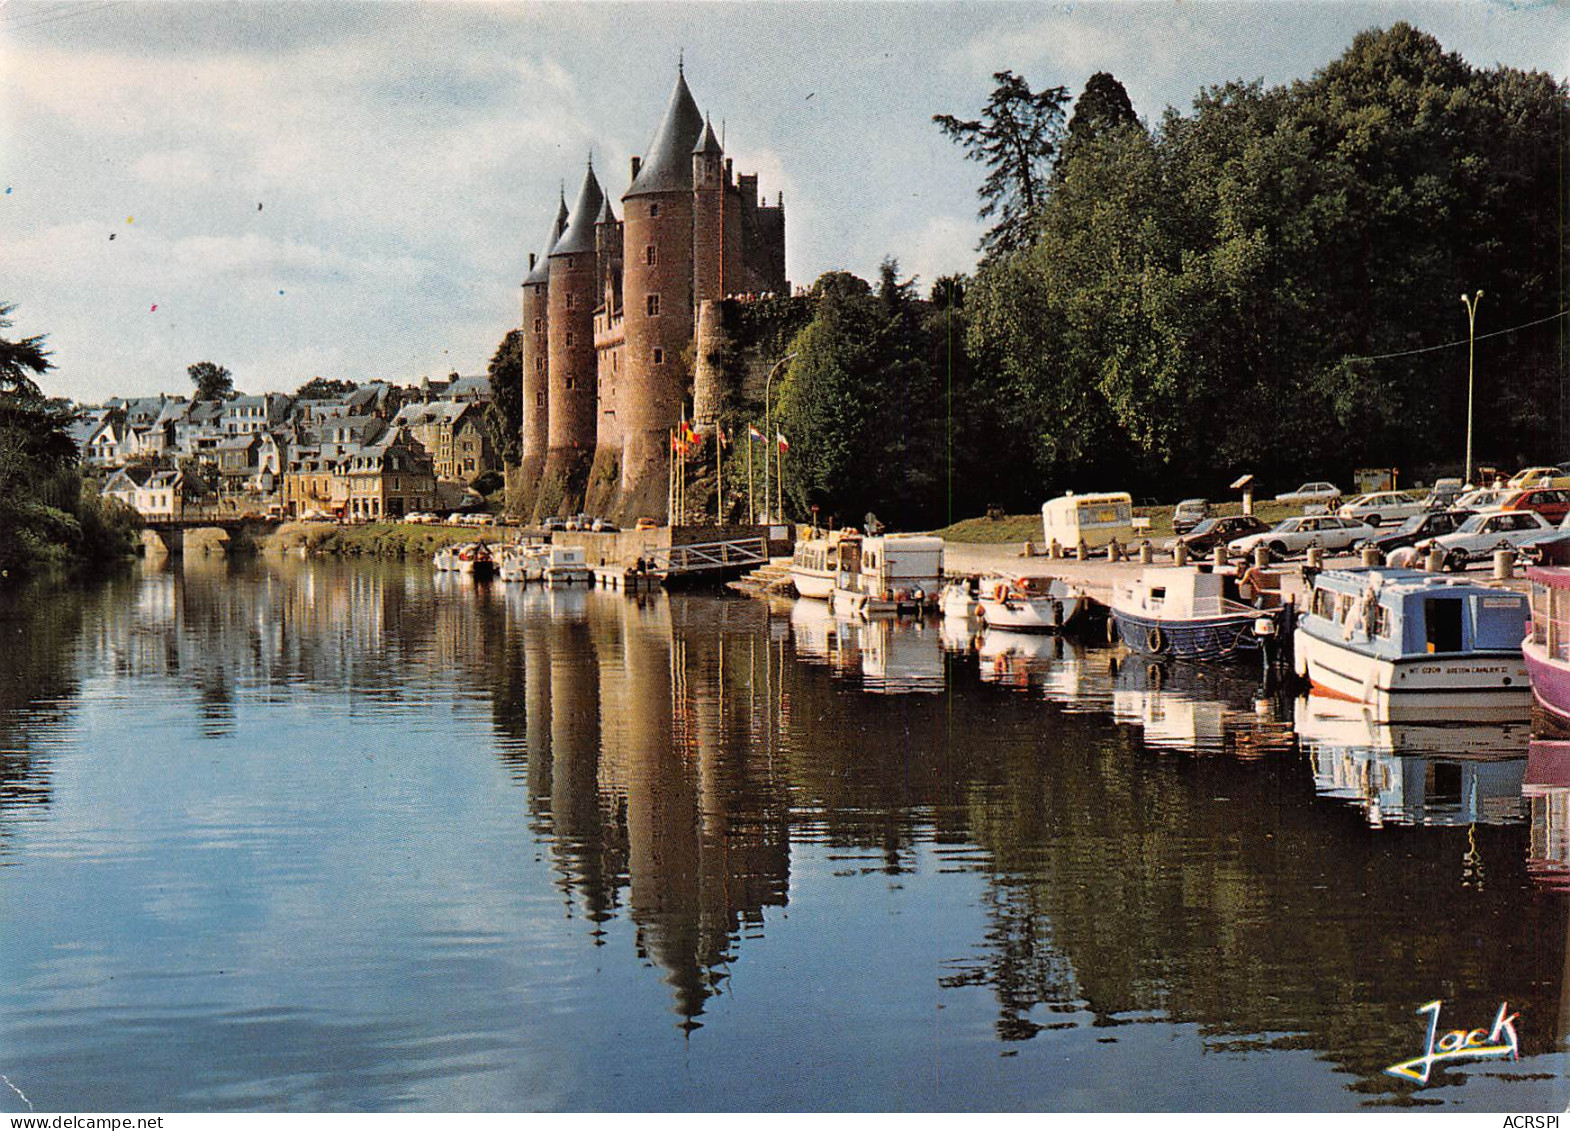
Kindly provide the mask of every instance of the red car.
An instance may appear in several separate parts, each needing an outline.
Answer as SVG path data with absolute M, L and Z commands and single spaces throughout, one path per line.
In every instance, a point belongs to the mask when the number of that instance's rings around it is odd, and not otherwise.
M 1501 508 L 1508 510 L 1526 510 L 1535 511 L 1557 526 L 1570 512 L 1570 491 L 1551 488 L 1532 488 L 1517 492 L 1502 503 Z

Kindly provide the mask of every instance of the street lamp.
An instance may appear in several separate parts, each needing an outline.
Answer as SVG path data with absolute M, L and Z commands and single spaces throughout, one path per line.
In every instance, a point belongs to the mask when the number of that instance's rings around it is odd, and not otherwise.
M 1471 485 L 1473 420 L 1473 396 L 1475 337 L 1475 322 L 1476 310 L 1484 293 L 1480 288 L 1472 298 L 1462 293 L 1460 300 L 1467 309 L 1469 321 L 1468 409 L 1464 483 Z
M 785 363 L 798 356 L 795 351 L 782 356 L 771 369 L 766 379 L 765 400 L 765 438 L 766 444 L 774 444 L 774 438 L 769 434 L 772 430 L 770 412 L 771 407 L 770 394 L 770 389 L 773 377 Z M 769 522 L 768 460 L 766 450 L 765 461 L 765 523 Z

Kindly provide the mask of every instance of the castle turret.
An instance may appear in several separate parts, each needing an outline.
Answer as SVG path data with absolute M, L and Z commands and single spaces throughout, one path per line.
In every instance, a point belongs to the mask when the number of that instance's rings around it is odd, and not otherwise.
M 544 466 L 548 434 L 548 311 L 549 257 L 567 226 L 568 212 L 563 197 L 541 256 L 530 255 L 530 270 L 523 282 L 522 359 L 522 425 L 521 480 L 526 497 L 520 500 L 521 509 L 532 510 L 534 493 Z
M 596 228 L 599 267 L 598 304 L 595 316 L 595 343 L 598 360 L 598 406 L 596 452 L 596 468 L 620 467 L 622 435 L 619 421 L 617 391 L 620 378 L 622 331 L 623 229 L 608 197 L 604 202 Z M 596 496 L 591 504 L 604 511 L 608 500 Z M 608 486 L 619 487 L 615 476 L 607 476 Z M 598 469 L 594 478 L 597 485 L 602 479 Z
M 694 198 L 693 243 L 693 290 L 695 306 L 700 308 L 703 301 L 721 299 L 725 292 L 724 252 L 725 248 L 724 213 L 726 183 L 723 150 L 712 129 L 712 124 L 706 120 L 702 135 L 692 154 Z
M 682 356 L 693 340 L 693 266 L 694 154 L 705 125 L 681 73 L 651 146 L 624 199 L 624 266 L 625 355 L 630 378 L 618 391 L 623 450 L 621 485 L 623 514 L 654 515 L 665 513 L 669 446 L 668 431 L 680 418 L 687 383 Z
M 594 313 L 599 276 L 596 249 L 596 223 L 605 199 L 590 164 L 573 210 L 570 222 L 548 257 L 548 395 L 547 452 L 540 501 L 541 514 L 573 509 L 580 505 L 595 441 L 596 360 L 594 346 Z

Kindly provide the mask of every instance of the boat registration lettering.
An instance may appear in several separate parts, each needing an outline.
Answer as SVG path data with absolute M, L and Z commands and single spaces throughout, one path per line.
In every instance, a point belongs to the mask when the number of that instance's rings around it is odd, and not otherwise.
M 1432 665 L 1422 665 L 1416 669 L 1420 674 L 1431 675 L 1443 674 L 1490 675 L 1506 674 L 1511 670 L 1504 665 L 1445 666 Z
M 1482 608 L 1504 608 L 1511 609 L 1520 607 L 1524 602 L 1520 597 L 1483 597 L 1482 602 Z

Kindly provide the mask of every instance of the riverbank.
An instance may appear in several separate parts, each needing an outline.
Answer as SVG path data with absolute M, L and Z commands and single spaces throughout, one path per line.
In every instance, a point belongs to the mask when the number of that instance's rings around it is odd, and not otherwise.
M 931 532 L 951 543 L 989 544 L 1034 542 L 1040 544 L 1042 537 L 1042 518 L 1039 512 L 1031 514 L 1007 515 L 996 518 L 981 517 L 963 520 Z M 1158 542 L 1173 537 L 1172 520 L 1173 506 L 1135 506 L 1132 511 L 1135 518 L 1149 518 L 1151 526 L 1138 537 Z M 1255 501 L 1252 512 L 1263 521 L 1271 525 L 1302 512 L 1301 505 L 1271 501 Z M 1209 512 L 1211 516 L 1237 515 L 1242 512 L 1240 503 L 1212 504 Z
M 506 540 L 507 531 L 499 528 L 482 528 L 400 523 L 371 523 L 351 525 L 313 522 L 309 523 L 285 523 L 258 541 L 257 548 L 264 553 L 304 552 L 308 554 L 389 559 L 428 558 L 443 547 L 470 542 L 498 543 Z

